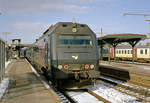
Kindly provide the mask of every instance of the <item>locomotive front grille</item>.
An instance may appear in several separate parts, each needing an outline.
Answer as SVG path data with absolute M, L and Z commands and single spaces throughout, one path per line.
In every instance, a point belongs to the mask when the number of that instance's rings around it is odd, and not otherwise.
M 70 70 L 81 70 L 81 65 L 77 64 L 71 64 L 70 66 Z

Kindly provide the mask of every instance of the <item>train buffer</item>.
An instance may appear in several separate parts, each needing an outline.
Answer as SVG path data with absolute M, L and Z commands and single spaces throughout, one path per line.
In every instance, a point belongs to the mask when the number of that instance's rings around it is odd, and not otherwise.
M 35 75 L 31 68 L 30 64 L 24 59 L 17 59 L 19 60 L 14 60 L 8 67 L 7 69 L 9 69 L 8 73 L 6 73 L 6 77 L 8 77 L 10 81 L 9 84 L 8 90 L 0 101 L 0 103 L 34 103 L 60 103 L 61 101 L 60 99 L 51 88 L 47 89 L 41 81 L 41 79 Z

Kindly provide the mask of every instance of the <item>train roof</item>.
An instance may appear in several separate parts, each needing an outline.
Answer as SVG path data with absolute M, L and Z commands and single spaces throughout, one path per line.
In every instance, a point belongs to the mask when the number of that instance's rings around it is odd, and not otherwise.
M 139 45 L 135 47 L 142 48 L 150 48 L 150 46 L 146 45 Z
M 32 43 L 34 44 L 39 40 L 49 33 L 50 32 L 54 30 L 56 28 L 60 26 L 64 27 L 71 26 L 73 27 L 75 23 L 76 28 L 78 28 L 82 27 L 80 28 L 87 27 L 89 28 L 87 24 L 83 24 L 70 22 L 59 22 L 54 25 L 51 25 L 42 35 L 38 38 L 36 42 Z M 93 33 L 95 32 L 90 31 Z
M 117 49 L 129 49 L 133 48 L 129 45 L 120 45 L 115 48 Z M 139 45 L 135 46 L 135 48 L 150 48 L 150 46 L 146 45 Z

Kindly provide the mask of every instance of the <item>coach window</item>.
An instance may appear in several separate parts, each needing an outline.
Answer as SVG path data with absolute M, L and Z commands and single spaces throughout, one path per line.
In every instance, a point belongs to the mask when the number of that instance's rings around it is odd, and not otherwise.
M 140 53 L 141 54 L 143 54 L 143 50 L 141 48 Z
M 116 50 L 117 55 L 118 54 L 118 50 Z
M 147 49 L 145 49 L 145 53 L 147 56 Z

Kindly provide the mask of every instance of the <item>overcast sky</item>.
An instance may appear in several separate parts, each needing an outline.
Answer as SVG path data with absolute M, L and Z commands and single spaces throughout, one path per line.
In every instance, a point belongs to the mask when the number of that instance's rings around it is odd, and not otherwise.
M 0 38 L 5 39 L 4 34 L 3 36 L 2 32 L 11 32 L 8 36 L 8 40 L 15 38 L 21 38 L 23 43 L 33 43 L 37 37 L 38 38 L 51 24 L 54 24 L 58 22 L 63 21 L 71 22 L 74 16 L 76 18 L 76 22 L 88 24 L 94 32 L 100 32 L 100 28 L 104 28 L 103 29 L 104 34 L 119 33 L 134 33 L 147 34 L 149 31 L 149 27 L 148 23 L 144 20 L 149 18 L 150 18 L 150 17 L 136 16 L 123 16 L 123 13 L 128 13 L 126 12 L 135 13 L 141 13 L 150 14 L 150 0 L 0 0 L 0 13 L 1 11 L 0 20 Z

